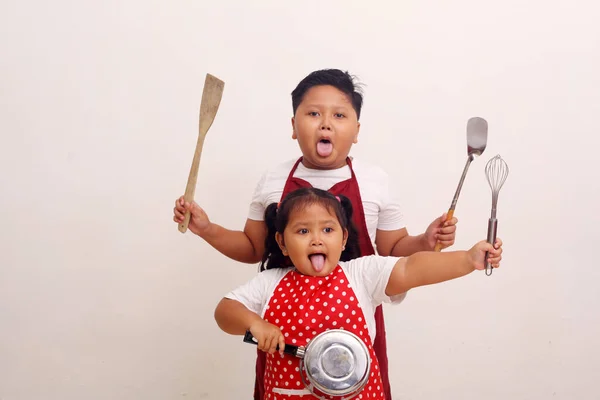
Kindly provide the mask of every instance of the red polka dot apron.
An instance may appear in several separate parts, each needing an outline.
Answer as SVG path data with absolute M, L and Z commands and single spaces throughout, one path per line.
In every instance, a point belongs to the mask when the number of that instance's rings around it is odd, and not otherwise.
M 347 163 L 351 172 L 351 178 L 344 181 L 339 182 L 327 191 L 335 195 L 345 195 L 351 202 L 354 210 L 353 221 L 358 232 L 359 236 L 360 256 L 366 256 L 375 254 L 367 229 L 362 200 L 358 183 L 352 167 L 351 159 L 347 157 Z M 378 361 L 385 394 L 385 400 L 392 400 L 391 391 L 388 374 L 388 364 L 386 338 L 386 334 L 382 306 L 378 306 L 375 311 L 376 335 L 373 347 Z M 254 396 L 254 400 L 262 400 L 264 397 L 264 380 L 266 356 L 264 352 L 258 350 L 256 366 L 256 376 Z M 282 199 L 291 192 L 300 188 L 313 187 L 310 183 L 302 179 L 293 176 L 302 158 L 299 158 L 291 170 L 283 190 Z
M 355 399 L 385 400 L 380 373 L 380 368 L 375 355 L 364 316 L 354 292 L 342 268 L 337 266 L 332 273 L 325 277 L 315 277 L 303 275 L 293 270 L 286 274 L 279 283 L 266 309 L 264 319 L 280 328 L 285 338 L 285 342 L 297 346 L 306 346 L 313 337 L 329 329 L 343 329 L 354 333 L 366 344 L 372 361 L 369 380 Z M 301 375 L 299 358 L 286 354 L 282 357 L 277 353 L 266 357 L 266 365 L 264 378 L 265 390 L 264 400 L 315 398 L 304 386 Z M 321 397 L 328 399 L 341 399 L 318 392 Z

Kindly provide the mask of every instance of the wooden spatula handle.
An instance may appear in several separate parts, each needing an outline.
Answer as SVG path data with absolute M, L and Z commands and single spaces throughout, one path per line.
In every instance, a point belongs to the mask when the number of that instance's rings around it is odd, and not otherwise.
M 199 167 L 205 135 L 199 135 L 190 171 L 188 178 L 184 195 L 184 201 L 187 203 L 191 203 L 194 199 Z M 178 228 L 181 233 L 185 233 L 187 231 L 191 216 L 190 211 L 186 211 L 183 222 L 179 224 L 179 228 Z

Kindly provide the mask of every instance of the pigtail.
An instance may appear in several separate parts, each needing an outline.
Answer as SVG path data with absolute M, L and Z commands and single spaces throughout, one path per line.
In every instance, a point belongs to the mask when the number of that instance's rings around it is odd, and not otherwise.
M 267 229 L 267 233 L 264 245 L 265 249 L 260 264 L 260 271 L 264 271 L 266 269 L 270 269 L 283 266 L 285 261 L 285 257 L 281 251 L 275 237 L 277 230 L 276 226 L 277 220 L 277 215 L 278 203 L 271 203 L 265 210 L 264 219 Z
M 347 223 L 348 237 L 345 248 L 342 252 L 340 257 L 340 261 L 348 261 L 360 257 L 359 237 L 358 232 L 353 221 L 353 207 L 351 201 L 345 196 L 341 195 L 336 197 L 338 197 Z

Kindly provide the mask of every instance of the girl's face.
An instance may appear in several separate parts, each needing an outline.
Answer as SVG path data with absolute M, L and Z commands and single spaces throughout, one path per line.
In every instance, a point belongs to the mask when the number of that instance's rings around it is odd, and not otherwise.
M 332 272 L 337 265 L 347 240 L 348 232 L 342 228 L 336 216 L 321 204 L 310 204 L 300 209 L 291 211 L 288 222 L 283 234 L 276 233 L 276 239 L 284 255 L 289 256 L 296 269 L 304 275 L 315 276 L 325 276 Z

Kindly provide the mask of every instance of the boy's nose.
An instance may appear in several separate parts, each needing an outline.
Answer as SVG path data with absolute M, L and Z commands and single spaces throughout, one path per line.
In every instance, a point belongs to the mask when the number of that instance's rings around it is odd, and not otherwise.
M 331 130 L 331 124 L 329 118 L 326 116 L 324 116 L 321 122 L 321 130 Z

